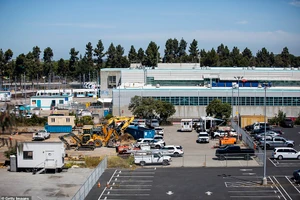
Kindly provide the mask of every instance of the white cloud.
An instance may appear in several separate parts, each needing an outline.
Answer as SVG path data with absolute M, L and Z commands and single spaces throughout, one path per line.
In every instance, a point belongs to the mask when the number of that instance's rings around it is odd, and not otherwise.
M 244 20 L 236 22 L 236 24 L 244 25 L 248 23 L 248 21 Z
M 300 7 L 300 1 L 298 0 L 294 0 L 289 3 L 289 4 L 297 7 Z

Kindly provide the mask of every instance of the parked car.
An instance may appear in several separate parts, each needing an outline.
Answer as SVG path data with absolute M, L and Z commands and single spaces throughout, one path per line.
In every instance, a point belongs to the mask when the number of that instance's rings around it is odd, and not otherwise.
M 294 143 L 295 144 L 293 140 L 288 140 L 282 137 L 274 137 L 272 138 L 266 138 L 266 149 L 268 149 L 278 147 L 294 147 Z M 261 138 L 258 143 L 258 145 L 262 148 L 264 148 L 264 138 Z
M 44 140 L 50 138 L 50 132 L 46 132 L 48 131 L 44 129 L 40 130 L 39 130 L 35 133 L 33 133 L 32 141 L 33 140 Z
M 158 151 L 162 153 L 162 155 L 167 156 L 173 156 L 177 157 L 179 156 L 183 156 L 184 152 L 182 146 L 178 145 L 167 145 L 163 147 Z
M 165 146 L 165 141 L 160 139 L 158 140 L 154 139 L 149 143 L 151 148 L 154 148 L 159 149 Z
M 209 143 L 209 134 L 206 132 L 200 132 L 198 136 L 198 139 L 195 141 L 198 143 Z
M 242 157 L 246 160 L 249 160 L 251 156 L 254 156 L 254 149 L 249 149 L 239 147 L 241 146 L 228 145 L 221 148 L 217 149 L 215 154 L 220 160 L 224 160 L 226 156 L 227 157 Z
M 294 121 L 293 123 L 292 119 L 286 118 L 281 125 L 282 127 L 293 128 L 294 126 Z
M 163 136 L 161 135 L 156 135 L 152 138 L 155 140 L 164 140 Z
M 159 135 L 163 136 L 164 134 L 164 128 L 160 127 L 155 127 L 154 129 L 156 134 Z
M 280 134 L 274 131 L 270 130 L 266 132 L 266 136 L 274 137 L 279 136 L 280 136 Z M 258 141 L 259 139 L 260 141 L 260 139 L 265 137 L 265 133 L 264 132 L 262 133 L 256 134 L 254 135 L 254 139 Z
M 296 170 L 293 172 L 293 177 L 292 178 L 295 182 L 296 183 L 300 183 L 300 169 Z
M 276 149 L 275 147 L 272 153 L 272 158 L 275 159 L 280 159 L 278 160 L 287 159 L 300 159 L 300 151 L 295 150 L 294 148 L 286 147 L 277 147 Z

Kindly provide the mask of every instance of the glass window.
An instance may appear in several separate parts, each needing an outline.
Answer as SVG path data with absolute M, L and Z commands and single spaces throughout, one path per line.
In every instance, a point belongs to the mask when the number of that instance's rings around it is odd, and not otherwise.
M 70 118 L 66 118 L 66 122 L 70 122 Z
M 59 100 L 59 104 L 64 104 L 64 101 L 63 100 Z
M 51 118 L 51 122 L 55 122 L 55 118 Z
M 32 160 L 33 158 L 33 151 L 23 151 L 23 159 L 26 160 Z

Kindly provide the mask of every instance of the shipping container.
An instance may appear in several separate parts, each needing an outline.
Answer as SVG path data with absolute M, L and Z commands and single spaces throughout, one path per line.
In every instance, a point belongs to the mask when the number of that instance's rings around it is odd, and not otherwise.
M 125 133 L 127 133 L 131 134 L 134 138 L 135 140 L 141 138 L 153 138 L 155 134 L 155 130 L 154 129 L 150 129 L 134 125 L 130 125 L 132 126 L 127 127 L 125 131 Z
M 72 126 L 70 125 L 50 125 L 46 124 L 45 126 L 45 130 L 46 130 L 51 133 L 68 133 L 72 132 Z
M 241 115 L 241 127 L 243 128 L 248 125 L 250 125 L 256 122 L 263 122 L 265 121 L 264 117 L 266 116 L 263 115 Z

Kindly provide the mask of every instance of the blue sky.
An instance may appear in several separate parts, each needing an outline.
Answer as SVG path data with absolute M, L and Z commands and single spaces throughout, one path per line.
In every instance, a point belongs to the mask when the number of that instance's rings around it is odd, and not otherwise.
M 156 42 L 160 47 L 160 53 L 163 54 L 166 40 L 170 38 L 185 39 L 189 43 L 195 38 L 198 42 L 198 48 L 208 50 L 216 48 L 222 43 L 231 49 L 236 45 L 241 51 L 248 46 L 254 55 L 263 47 L 276 54 L 280 53 L 285 46 L 289 47 L 289 52 L 300 57 L 300 0 L 166 0 L 99 0 L 95 1 L 66 0 L 62 1 L 56 0 L 47 1 L 39 0 L 0 0 L 0 46 L 5 52 L 9 47 L 14 53 L 14 57 L 22 53 L 28 53 L 35 46 L 39 46 L 42 51 L 47 47 L 52 47 L 55 61 L 61 58 L 69 59 L 69 51 L 74 46 L 83 56 L 85 52 L 85 45 L 90 41 L 94 47 L 101 38 L 106 50 L 111 44 L 124 46 L 126 56 L 132 44 L 138 50 L 141 46 L 145 51 L 150 41 Z

